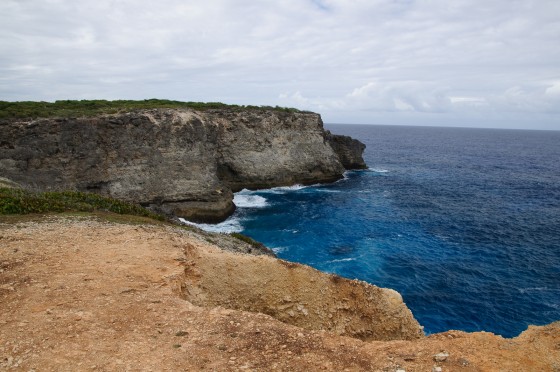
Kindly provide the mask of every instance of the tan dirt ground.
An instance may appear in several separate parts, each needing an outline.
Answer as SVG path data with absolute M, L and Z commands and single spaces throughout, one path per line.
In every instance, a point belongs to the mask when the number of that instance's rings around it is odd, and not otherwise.
M 410 341 L 364 341 L 323 331 L 308 330 L 283 323 L 267 315 L 218 307 L 196 306 L 186 300 L 185 268 L 195 250 L 213 257 L 218 254 L 215 249 L 186 231 L 170 226 L 115 224 L 88 218 L 47 217 L 44 221 L 0 224 L 0 370 L 41 371 L 239 371 L 243 370 L 266 371 L 276 370 L 289 371 L 435 371 L 438 366 L 443 371 L 560 371 L 560 322 L 543 327 L 531 327 L 518 338 L 507 339 L 488 333 L 469 333 L 450 331 Z M 436 361 L 433 356 L 443 351 L 449 355 L 441 361 Z M 227 260 L 235 260 L 235 255 L 229 254 Z M 205 261 L 205 270 L 212 265 Z

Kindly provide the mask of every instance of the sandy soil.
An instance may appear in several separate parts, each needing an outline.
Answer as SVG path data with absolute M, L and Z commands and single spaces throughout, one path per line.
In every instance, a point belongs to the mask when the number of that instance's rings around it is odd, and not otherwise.
M 212 266 L 208 260 L 195 261 L 192 255 L 217 258 L 219 251 L 189 232 L 172 227 L 149 225 L 129 225 L 101 222 L 95 219 L 50 217 L 41 222 L 0 224 L 0 370 L 43 371 L 153 371 L 212 370 L 219 371 L 256 370 L 313 371 L 318 370 L 343 371 L 560 371 L 560 322 L 543 327 L 531 327 L 519 337 L 507 340 L 489 333 L 468 333 L 452 331 L 414 340 L 374 341 L 367 342 L 321 330 L 310 330 L 281 322 L 268 315 L 216 306 L 197 306 L 186 300 L 189 281 L 185 279 L 186 271 L 200 268 L 202 275 Z M 227 260 L 234 262 L 237 256 L 228 253 Z

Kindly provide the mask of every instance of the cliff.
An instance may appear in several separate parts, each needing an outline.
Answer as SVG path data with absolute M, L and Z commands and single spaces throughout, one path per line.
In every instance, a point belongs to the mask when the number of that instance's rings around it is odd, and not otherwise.
M 102 114 L 92 117 L 25 120 L 16 119 L 0 121 L 0 176 L 16 182 L 25 188 L 37 191 L 69 189 L 94 192 L 147 206 L 157 211 L 197 221 L 216 222 L 224 219 L 234 211 L 232 192 L 247 188 L 265 188 L 299 183 L 308 184 L 333 181 L 340 178 L 345 169 L 364 166 L 360 156 L 364 146 L 353 140 L 343 139 L 326 132 L 319 114 L 300 112 L 287 112 L 276 110 L 233 110 L 225 108 L 200 111 L 187 108 L 174 109 L 153 109 L 137 110 L 122 114 Z
M 328 142 L 338 156 L 343 166 L 347 169 L 366 169 L 367 166 L 362 156 L 366 146 L 359 141 L 348 136 L 332 134 L 329 130 L 326 133 L 326 138 Z
M 196 230 L 147 221 L 131 224 L 115 223 L 116 215 L 105 215 L 114 222 L 103 221 L 101 216 L 74 216 L 25 217 L 17 216 L 0 218 L 0 370 L 45 371 L 119 371 L 123 370 L 192 371 L 207 370 L 224 371 L 438 371 L 557 371 L 560 367 L 560 322 L 538 328 L 532 326 L 518 337 L 507 339 L 485 332 L 468 333 L 456 331 L 424 336 L 400 296 L 393 291 L 324 274 L 303 265 L 294 264 L 268 257 L 236 253 L 229 240 L 223 252 L 225 235 L 205 235 Z
M 356 280 L 351 280 L 317 271 L 307 266 L 276 259 L 265 255 L 255 256 L 227 253 L 220 249 L 206 246 L 202 248 L 194 244 L 189 244 L 185 250 L 186 265 L 182 292 L 186 300 L 198 306 L 211 307 L 221 306 L 231 309 L 267 314 L 280 321 L 309 330 L 323 330 L 368 341 L 377 340 L 411 340 L 423 337 L 423 330 L 404 303 L 399 293 L 391 289 L 381 288 Z

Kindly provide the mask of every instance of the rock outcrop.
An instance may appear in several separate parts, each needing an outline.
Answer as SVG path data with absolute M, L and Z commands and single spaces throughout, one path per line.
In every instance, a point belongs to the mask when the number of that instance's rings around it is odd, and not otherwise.
M 361 142 L 348 136 L 332 134 L 329 130 L 326 133 L 326 139 L 330 145 L 337 154 L 343 166 L 347 169 L 366 169 L 367 166 L 362 156 L 366 146 Z
M 267 314 L 285 323 L 294 325 L 308 330 L 327 330 L 337 334 L 367 340 L 411 340 L 423 337 L 423 330 L 404 303 L 400 294 L 393 290 L 374 286 L 361 281 L 348 279 L 323 273 L 304 265 L 284 261 L 266 256 L 241 255 L 207 247 L 203 249 L 191 245 L 185 250 L 186 258 L 185 280 L 183 290 L 185 299 L 198 306 L 212 307 L 221 306 L 226 308 Z
M 289 185 L 296 183 L 308 184 L 338 180 L 346 168 L 362 167 L 361 152 L 364 146 L 353 139 L 343 139 L 326 133 L 319 115 L 312 113 L 297 113 L 269 110 L 230 110 L 226 109 L 199 111 L 188 109 L 150 109 L 121 114 L 82 118 L 41 119 L 30 121 L 5 121 L 0 123 L 0 177 L 4 177 L 35 191 L 70 189 L 95 192 L 150 207 L 154 210 L 183 217 L 195 221 L 217 222 L 224 219 L 234 211 L 232 191 Z

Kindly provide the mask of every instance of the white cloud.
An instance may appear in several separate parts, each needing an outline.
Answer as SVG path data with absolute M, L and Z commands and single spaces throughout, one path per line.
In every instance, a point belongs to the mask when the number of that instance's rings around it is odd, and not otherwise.
M 487 125 L 508 125 L 514 115 L 515 122 L 532 124 L 538 119 L 544 127 L 560 129 L 560 64 L 560 21 L 560 2 L 554 0 L 476 1 L 410 0 L 289 0 L 285 1 L 213 0 L 202 2 L 191 0 L 134 1 L 90 0 L 1 0 L 0 12 L 0 100 L 49 100 L 73 98 L 165 98 L 250 104 L 289 105 L 321 112 L 325 121 L 351 122 L 418 123 L 466 123 L 470 120 L 494 120 Z
M 560 95 L 560 81 L 556 81 L 554 82 L 553 82 L 546 88 L 545 93 L 546 95 L 551 96 L 556 96 Z

